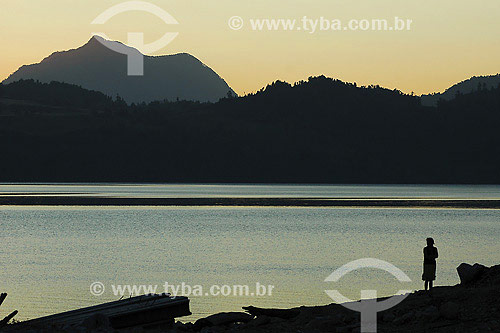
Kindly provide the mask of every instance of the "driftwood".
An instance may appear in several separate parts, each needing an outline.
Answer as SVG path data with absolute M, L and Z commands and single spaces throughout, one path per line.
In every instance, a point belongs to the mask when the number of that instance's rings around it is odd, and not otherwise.
M 0 305 L 3 303 L 7 295 L 7 293 L 1 293 L 0 296 Z
M 7 325 L 7 323 L 18 313 L 17 309 L 0 321 L 0 329 Z M 2 304 L 7 296 L 7 293 L 4 293 L 0 294 L 0 305 Z
M 256 316 L 260 316 L 264 315 L 270 317 L 275 317 L 285 319 L 290 319 L 295 317 L 299 315 L 301 310 L 297 309 L 272 309 L 274 308 L 267 309 L 263 308 L 259 308 L 252 306 L 247 306 L 249 307 L 244 307 L 242 308 L 250 314 Z
M 209 316 L 205 318 L 198 319 L 195 323 L 193 327 L 196 330 L 200 330 L 205 327 L 227 325 L 233 323 L 242 322 L 246 323 L 253 319 L 253 316 L 243 312 L 226 312 L 224 313 L 220 313 Z

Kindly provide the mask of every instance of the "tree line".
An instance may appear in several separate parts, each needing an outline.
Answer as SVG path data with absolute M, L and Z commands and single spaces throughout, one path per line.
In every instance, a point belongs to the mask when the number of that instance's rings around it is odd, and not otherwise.
M 9 104 L 3 103 L 0 112 L 0 147 L 3 157 L 0 166 L 0 181 L 96 181 L 175 182 L 367 183 L 500 183 L 500 133 L 500 88 L 481 89 L 468 94 L 458 94 L 452 101 L 440 101 L 437 107 L 423 107 L 418 97 L 376 86 L 364 87 L 320 76 L 293 84 L 277 81 L 257 92 L 243 97 L 228 96 L 215 103 L 203 103 L 188 101 L 164 101 L 128 105 L 118 97 L 112 98 L 99 93 L 60 83 L 44 84 L 32 81 L 20 82 L 17 87 L 0 86 L 0 100 L 10 100 Z M 23 112 L 13 110 L 12 100 L 36 101 L 38 104 L 17 104 Z

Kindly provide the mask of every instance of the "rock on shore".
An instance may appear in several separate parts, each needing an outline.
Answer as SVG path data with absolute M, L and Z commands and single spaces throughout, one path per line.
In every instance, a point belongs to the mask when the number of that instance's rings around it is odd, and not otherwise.
M 416 291 L 395 307 L 386 311 L 378 313 L 378 332 L 500 332 L 500 264 L 489 268 L 478 264 L 474 265 L 461 264 L 457 269 L 462 283 L 456 286 L 438 287 L 433 289 L 432 295 L 424 291 Z M 250 306 L 243 309 L 247 312 L 233 312 L 216 314 L 198 320 L 194 323 L 183 323 L 179 322 L 161 327 L 139 328 L 118 331 L 110 329 L 105 318 L 94 318 L 77 327 L 67 328 L 67 327 L 33 330 L 32 333 L 43 332 L 166 332 L 174 333 L 189 332 L 211 333 L 234 332 L 297 332 L 310 333 L 333 332 L 360 332 L 360 314 L 337 304 L 324 305 L 326 306 L 304 307 L 289 309 L 263 309 Z
M 378 332 L 500 332 L 500 265 L 488 268 L 479 264 L 471 265 L 463 264 L 456 268 L 462 283 L 456 286 L 442 287 L 437 287 L 433 289 L 432 295 L 424 291 L 418 291 L 411 294 L 396 307 L 378 314 Z M 360 315 L 337 304 L 312 307 L 302 307 L 291 309 L 261 309 L 253 307 L 244 308 L 253 318 L 249 320 L 227 323 L 225 325 L 201 326 L 177 323 L 169 332 L 197 331 L 205 333 L 234 332 L 302 332 L 306 333 L 335 332 L 360 332 Z M 233 312 L 232 316 L 237 317 Z

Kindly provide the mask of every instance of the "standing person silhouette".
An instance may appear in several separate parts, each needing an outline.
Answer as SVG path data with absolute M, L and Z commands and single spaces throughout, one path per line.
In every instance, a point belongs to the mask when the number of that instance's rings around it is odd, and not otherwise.
M 423 248 L 424 259 L 422 280 L 425 281 L 424 286 L 426 291 L 432 291 L 433 286 L 433 282 L 436 277 L 436 258 L 438 258 L 438 249 L 434 246 L 434 242 L 433 238 L 426 238 L 427 246 Z

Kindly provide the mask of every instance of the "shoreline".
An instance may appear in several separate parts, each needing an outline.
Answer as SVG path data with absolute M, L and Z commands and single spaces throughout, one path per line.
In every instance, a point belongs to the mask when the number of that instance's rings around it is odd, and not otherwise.
M 462 264 L 457 268 L 461 283 L 454 286 L 440 286 L 433 288 L 432 293 L 420 290 L 409 294 L 398 304 L 393 307 L 377 311 L 376 318 L 371 321 L 379 332 L 438 332 L 442 333 L 459 332 L 500 332 L 500 309 L 497 304 L 500 293 L 500 265 L 488 267 L 478 264 L 472 265 Z M 259 308 L 252 306 L 243 307 L 241 312 L 226 312 L 218 313 L 187 323 L 171 319 L 156 325 L 122 329 L 115 329 L 111 327 L 109 318 L 102 314 L 96 314 L 86 319 L 80 324 L 76 322 L 70 325 L 53 323 L 50 327 L 60 332 L 127 332 L 212 333 L 237 332 L 246 333 L 288 332 L 292 333 L 307 332 L 313 333 L 332 332 L 360 332 L 361 325 L 359 312 L 347 309 L 343 304 L 332 303 L 325 305 L 292 307 L 294 308 Z M 22 323 L 9 326 L 8 331 L 19 332 L 46 332 L 47 325 L 36 326 Z M 389 297 L 381 297 L 364 301 L 381 303 Z M 361 302 L 357 301 L 350 304 Z
M 10 194 L 8 195 L 0 195 L 0 206 L 167 206 L 186 207 L 190 206 L 253 207 L 319 207 L 384 208 L 454 208 L 477 209 L 500 209 L 500 199 L 480 199 L 400 198 L 291 198 L 255 197 L 238 198 L 220 197 L 174 198 L 106 197 L 49 195 L 40 195 Z

